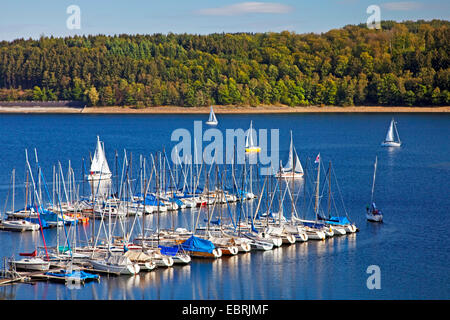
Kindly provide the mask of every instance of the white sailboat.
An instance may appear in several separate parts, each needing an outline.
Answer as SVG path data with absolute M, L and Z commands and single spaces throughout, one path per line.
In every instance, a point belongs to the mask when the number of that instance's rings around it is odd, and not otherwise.
M 36 231 L 40 229 L 40 225 L 23 219 L 10 220 L 2 219 L 0 218 L 0 229 L 10 231 L 17 231 L 21 232 L 26 231 Z M 12 207 L 10 212 L 7 212 L 7 215 L 11 215 L 13 217 L 15 213 L 14 207 L 15 195 L 15 169 L 13 169 L 11 179 L 12 177 Z M 28 214 L 25 216 L 28 217 Z
M 248 132 L 246 138 L 246 147 L 245 152 L 247 153 L 260 152 L 261 150 L 261 148 L 257 146 L 254 145 L 252 131 L 253 133 L 252 122 L 251 120 L 249 131 L 248 129 Z
M 213 108 L 211 105 L 210 113 L 208 121 L 206 121 L 207 126 L 208 125 L 215 126 L 218 124 L 218 121 L 213 110 Z
M 104 149 L 104 145 L 100 140 L 98 135 L 97 137 L 97 143 L 95 152 L 92 161 L 89 174 L 88 176 L 88 180 L 91 186 L 91 190 L 93 194 L 93 197 L 107 197 L 106 192 L 110 187 L 112 174 L 108 165 L 105 154 Z
M 102 259 L 90 259 L 89 262 L 92 265 L 93 269 L 110 273 L 114 273 L 128 275 L 135 275 L 139 273 L 140 267 L 138 263 L 133 262 L 126 256 L 122 254 L 114 254 L 109 252 L 107 257 Z
M 381 144 L 381 146 L 390 147 L 400 147 L 401 145 L 400 137 L 399 136 L 396 126 L 396 122 L 392 119 L 385 139 Z M 394 129 L 397 136 L 397 141 L 395 141 L 394 133 Z
M 280 171 L 276 174 L 277 178 L 293 178 L 295 179 L 302 178 L 304 174 L 302 165 L 296 152 L 293 145 L 292 130 L 291 133 L 291 138 L 289 156 L 287 164 L 285 167 L 280 168 Z M 295 159 L 294 157 L 294 152 L 295 153 Z
M 373 198 L 375 182 L 377 166 L 377 156 L 375 162 L 374 167 L 374 171 L 372 188 L 370 206 L 371 207 L 367 206 L 366 209 L 366 217 L 368 221 L 375 222 L 382 222 L 383 218 L 383 216 L 381 210 L 377 209 Z

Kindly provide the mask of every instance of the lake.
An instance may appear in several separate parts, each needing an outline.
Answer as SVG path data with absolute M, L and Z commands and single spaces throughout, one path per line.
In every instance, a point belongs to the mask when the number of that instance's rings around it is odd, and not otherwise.
M 450 295 L 449 213 L 450 209 L 449 185 L 450 173 L 450 116 L 446 114 L 311 114 L 217 115 L 220 130 L 239 128 L 246 130 L 252 120 L 255 129 L 279 129 L 280 159 L 284 164 L 287 159 L 291 129 L 296 150 L 304 167 L 308 163 L 314 173 L 313 161 L 320 152 L 325 169 L 331 160 L 339 187 L 334 193 L 337 199 L 342 196 L 346 212 L 359 229 L 358 233 L 321 241 L 310 241 L 282 247 L 266 252 L 254 252 L 213 260 L 195 260 L 189 265 L 157 270 L 135 276 L 108 277 L 102 276 L 100 283 L 88 283 L 79 289 L 72 289 L 60 284 L 42 282 L 34 285 L 24 284 L 0 287 L 0 299 L 35 300 L 48 299 L 76 300 L 209 299 L 282 299 L 448 299 Z M 35 165 L 34 147 L 47 181 L 52 182 L 52 168 L 59 160 L 66 173 L 69 159 L 76 175 L 81 178 L 82 160 L 94 153 L 97 134 L 104 143 L 111 171 L 115 170 L 115 150 L 121 164 L 124 150 L 133 154 L 134 176 L 138 175 L 139 155 L 149 156 L 156 151 L 172 149 L 176 142 L 171 141 L 171 133 L 178 128 L 184 128 L 193 133 L 195 119 L 206 121 L 208 115 L 114 115 L 0 114 L 0 144 L 2 151 L 0 166 L 0 209 L 3 215 L 11 204 L 10 184 L 11 170 L 16 168 L 16 182 L 15 209 L 23 207 L 25 172 L 25 149 L 28 150 L 31 166 Z M 33 250 L 42 237 L 39 233 L 16 233 L 0 231 L 0 257 L 10 257 L 20 252 Z M 370 200 L 374 163 L 376 155 L 378 163 L 375 197 L 377 205 L 384 211 L 384 223 L 376 224 L 365 221 L 365 208 Z M 161 226 L 175 225 L 191 228 L 196 211 L 181 210 L 161 215 Z M 380 146 L 394 115 L 403 145 L 399 148 L 384 148 Z M 366 271 L 371 264 L 380 267 L 381 289 L 368 289 L 366 282 L 370 275 Z M 48 243 L 54 242 L 57 229 L 48 229 L 43 232 Z M 78 235 L 89 234 L 90 225 L 80 225 Z M 303 201 L 298 201 L 297 210 L 301 213 Z M 148 216 L 148 222 L 154 221 L 155 216 Z

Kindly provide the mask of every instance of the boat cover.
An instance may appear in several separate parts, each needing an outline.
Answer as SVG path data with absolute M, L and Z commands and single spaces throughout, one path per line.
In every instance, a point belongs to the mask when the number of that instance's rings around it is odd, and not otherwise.
M 46 272 L 45 274 L 50 276 L 66 278 L 66 277 L 75 278 L 82 280 L 95 279 L 99 279 L 99 275 L 92 274 L 85 272 L 81 270 L 76 270 L 71 272 L 64 270 L 62 270 L 58 272 Z
M 35 250 L 31 253 L 19 253 L 20 256 L 28 256 L 33 257 L 37 256 L 37 250 Z
M 350 224 L 350 221 L 346 218 L 348 217 L 340 217 L 332 216 L 328 219 L 324 219 L 326 218 L 319 217 L 319 219 L 326 221 L 326 223 L 327 223 L 331 225 L 346 225 Z
M 131 261 L 144 262 L 151 261 L 151 257 L 148 255 L 140 251 L 136 250 L 130 250 L 123 254 L 131 260 Z
M 184 241 L 181 245 L 184 250 L 189 251 L 194 251 L 212 253 L 215 248 L 214 244 L 211 241 L 203 239 L 193 236 L 191 236 L 191 237 Z
M 40 218 L 40 222 L 39 223 L 39 218 L 25 218 L 23 219 L 32 223 L 39 224 L 43 227 L 41 228 L 49 228 L 49 226 L 46 220 L 46 219 L 43 218 L 41 214 Z
M 303 224 L 304 225 L 308 227 L 315 228 L 319 228 L 319 229 L 324 227 L 326 225 L 322 224 L 309 222 L 302 222 Z
M 157 247 L 161 249 L 161 251 L 160 249 L 161 254 L 170 256 L 174 256 L 178 253 L 179 249 L 179 247 L 177 246 L 161 246 L 161 245 Z
M 217 220 L 211 220 L 210 222 L 211 224 L 220 225 L 221 221 L 220 218 Z M 204 219 L 204 222 L 208 222 L 208 220 L 206 219 Z

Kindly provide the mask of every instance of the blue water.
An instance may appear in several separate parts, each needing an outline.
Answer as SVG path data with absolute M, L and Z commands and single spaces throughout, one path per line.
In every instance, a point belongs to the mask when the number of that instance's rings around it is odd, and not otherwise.
M 450 117 L 446 114 L 394 114 L 403 146 L 394 150 L 380 147 L 380 142 L 384 139 L 392 114 L 291 114 L 287 115 L 219 115 L 219 129 L 236 128 L 247 129 L 252 119 L 255 128 L 280 129 L 280 159 L 286 161 L 289 145 L 289 130 L 292 129 L 295 145 L 304 166 L 307 158 L 313 159 L 320 151 L 325 167 L 332 161 L 346 209 L 350 217 L 360 229 L 360 233 L 320 242 L 309 241 L 264 252 L 254 252 L 212 261 L 195 260 L 187 266 L 162 269 L 132 277 L 102 277 L 101 283 L 89 283 L 77 291 L 55 283 L 21 284 L 0 288 L 0 298 L 13 299 L 306 299 L 448 299 L 450 295 L 449 213 L 450 209 L 449 185 L 450 171 Z M 138 154 L 147 156 L 164 148 L 169 151 L 176 143 L 169 140 L 174 129 L 183 128 L 193 131 L 193 122 L 207 116 L 189 115 L 4 115 L 0 117 L 0 146 L 2 151 L 0 165 L 0 209 L 3 215 L 10 180 L 11 170 L 16 167 L 16 180 L 18 184 L 25 181 L 25 149 L 28 149 L 31 166 L 35 164 L 34 147 L 38 152 L 38 157 L 48 182 L 52 180 L 52 166 L 60 161 L 66 173 L 69 159 L 77 177 L 81 175 L 82 157 L 89 159 L 89 152 L 94 153 L 97 134 L 104 141 L 110 168 L 114 171 L 114 151 L 118 150 L 120 162 L 125 149 L 133 154 L 137 176 Z M 35 243 L 41 241 L 41 234 L 0 232 L 0 257 L 9 257 L 21 251 L 34 250 Z M 381 224 L 372 224 L 365 220 L 364 211 L 370 195 L 375 156 L 379 156 L 375 197 L 378 206 L 383 209 L 385 222 Z M 162 225 L 191 226 L 195 215 L 186 210 L 162 217 Z M 369 276 L 366 271 L 370 265 L 379 265 L 381 273 L 381 289 L 368 290 L 366 283 Z M 16 189 L 16 208 L 22 207 L 24 196 L 23 186 Z M 54 245 L 56 229 L 44 231 L 47 244 Z M 79 234 L 89 234 L 90 226 L 80 227 Z M 301 210 L 301 200 L 296 209 Z

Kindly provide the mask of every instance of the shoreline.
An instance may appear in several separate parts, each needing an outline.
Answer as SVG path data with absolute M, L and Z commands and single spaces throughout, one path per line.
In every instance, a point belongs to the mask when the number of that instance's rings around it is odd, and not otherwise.
M 348 107 L 328 106 L 323 107 L 315 106 L 300 107 L 278 106 L 260 106 L 256 107 L 242 106 L 218 106 L 213 106 L 215 114 L 261 114 L 308 113 L 450 113 L 450 106 L 429 107 L 411 107 L 395 106 L 391 107 L 381 106 L 352 106 Z M 165 106 L 151 107 L 139 109 L 131 107 L 122 107 L 118 106 L 106 107 L 87 107 L 83 108 L 61 107 L 0 107 L 0 114 L 11 113 L 45 113 L 67 114 L 71 113 L 80 114 L 80 113 L 87 114 L 209 114 L 211 107 L 191 107 Z

